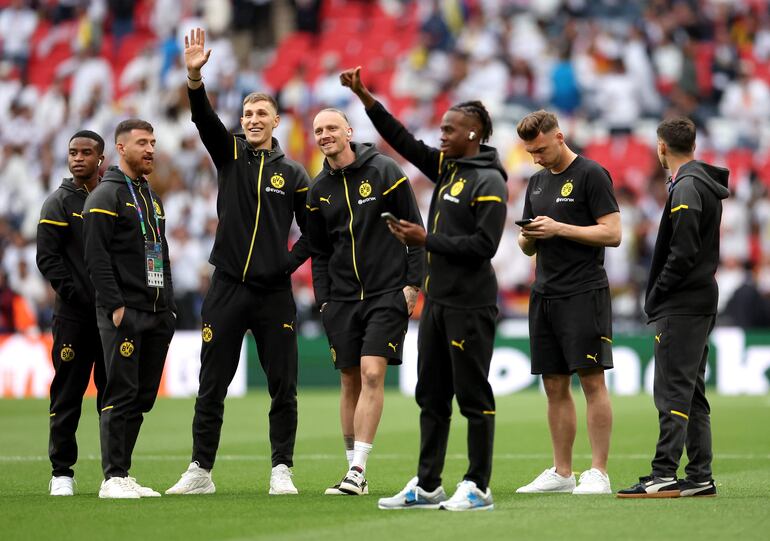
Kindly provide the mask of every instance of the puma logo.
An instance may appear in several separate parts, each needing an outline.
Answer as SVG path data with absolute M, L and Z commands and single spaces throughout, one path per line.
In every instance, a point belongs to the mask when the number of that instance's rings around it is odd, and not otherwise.
M 456 347 L 462 351 L 464 351 L 464 344 L 465 340 L 458 341 L 452 340 L 451 341 L 451 346 L 452 346 Z
M 598 358 L 598 353 L 597 353 L 594 355 L 586 354 L 586 358 L 589 359 L 593 360 L 596 363 L 598 363 L 597 356 Z
M 320 197 L 320 201 L 323 202 L 327 203 L 328 205 L 332 204 L 330 202 L 331 194 L 329 194 L 326 198 L 322 197 Z
M 294 323 L 293 321 L 290 323 L 283 323 L 283 327 L 281 328 L 287 328 L 293 331 L 294 331 L 293 325 Z
M 82 214 L 80 214 L 73 212 L 72 215 L 73 217 L 77 217 L 83 219 L 83 218 Z
M 390 342 L 388 342 L 388 346 L 392 348 L 394 352 L 394 354 L 397 350 L 398 343 L 395 344 L 395 345 Z
M 662 335 L 662 333 L 659 334 L 655 336 L 655 340 L 659 343 L 660 343 L 660 338 Z

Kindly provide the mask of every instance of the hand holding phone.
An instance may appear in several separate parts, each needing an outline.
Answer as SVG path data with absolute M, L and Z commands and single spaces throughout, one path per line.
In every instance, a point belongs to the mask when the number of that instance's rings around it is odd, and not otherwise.
M 399 220 L 391 213 L 389 212 L 385 212 L 381 213 L 381 218 L 385 219 L 386 221 L 390 221 L 398 223 Z
M 534 220 L 533 218 L 526 218 L 528 219 L 517 220 L 516 219 L 515 224 L 521 227 L 531 224 Z

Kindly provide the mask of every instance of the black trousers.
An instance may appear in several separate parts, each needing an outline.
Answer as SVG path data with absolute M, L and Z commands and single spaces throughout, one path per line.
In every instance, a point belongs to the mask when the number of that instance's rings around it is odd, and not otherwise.
M 77 462 L 78 449 L 76 438 L 76 431 L 80 420 L 83 396 L 86 391 L 93 368 L 94 380 L 97 390 L 96 408 L 100 412 L 105 382 L 105 367 L 98 327 L 95 320 L 81 321 L 55 317 L 52 324 L 53 338 L 52 359 L 55 372 L 50 389 L 49 457 L 52 465 L 52 475 L 74 477 L 72 466 Z
M 273 466 L 282 464 L 292 467 L 297 424 L 297 365 L 296 308 L 291 290 L 273 291 L 257 290 L 215 272 L 202 308 L 202 340 L 200 382 L 193 423 L 193 448 L 192 459 L 205 469 L 213 468 L 220 440 L 226 393 L 237 369 L 244 333 L 250 329 L 255 339 L 261 365 L 266 375 L 271 402 L 269 414 L 269 434 L 271 445 Z
M 418 470 L 419 486 L 430 492 L 440 485 L 447 447 L 452 409 L 452 400 L 455 395 L 462 415 L 468 419 L 467 441 L 469 466 L 463 479 L 473 481 L 483 491 L 488 487 L 491 474 L 493 450 L 495 403 L 488 376 L 493 351 L 497 310 L 495 306 L 472 309 L 451 308 L 426 300 L 421 317 L 418 340 L 418 381 L 416 389 L 416 400 L 421 409 L 420 420 L 421 443 Z
M 158 391 L 169 345 L 174 332 L 175 320 L 170 311 L 155 313 L 126 308 L 120 326 L 116 328 L 113 323 L 111 314 L 101 308 L 97 312 L 97 320 L 105 355 L 106 375 L 107 381 L 103 397 L 100 421 L 100 433 L 103 471 L 106 478 L 127 476 L 131 466 L 131 458 L 143 419 L 143 414 L 152 410 Z
M 660 433 L 652 466 L 652 475 L 660 477 L 676 477 L 682 452 L 686 446 L 689 462 L 685 469 L 687 478 L 697 482 L 712 480 L 712 442 L 710 420 L 710 407 L 705 395 L 705 373 L 708 355 L 708 339 L 716 318 L 712 315 L 700 316 L 667 316 L 656 321 L 654 393 L 654 400 L 659 415 Z

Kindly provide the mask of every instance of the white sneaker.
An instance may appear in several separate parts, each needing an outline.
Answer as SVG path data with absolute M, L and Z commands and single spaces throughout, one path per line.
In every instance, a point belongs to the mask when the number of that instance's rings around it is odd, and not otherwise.
M 280 464 L 272 468 L 269 493 L 271 495 L 294 495 L 299 493 L 292 481 L 293 474 L 290 468 L 284 464 Z
M 74 478 L 66 476 L 53 476 L 49 482 L 49 491 L 51 496 L 74 496 Z
M 578 485 L 572 492 L 572 494 L 583 495 L 612 494 L 609 476 L 594 468 L 585 471 L 580 475 Z
M 555 467 L 546 470 L 530 483 L 517 489 L 515 493 L 572 493 L 576 486 L 574 474 L 572 474 L 568 477 L 564 477 L 558 474 Z
M 418 477 L 414 476 L 401 491 L 392 497 L 378 499 L 378 508 L 383 510 L 404 509 L 438 509 L 441 502 L 447 500 L 447 496 L 442 486 L 440 486 L 431 492 L 427 492 L 418 486 Z
M 439 504 L 439 509 L 453 511 L 479 511 L 494 510 L 494 505 L 491 491 L 488 487 L 486 492 L 482 492 L 473 481 L 464 480 L 459 483 L 455 492 L 449 500 L 444 501 Z
M 136 491 L 134 483 L 131 482 L 128 477 L 113 477 L 103 481 L 100 487 L 98 496 L 102 499 L 140 499 L 140 494 Z
M 198 462 L 192 462 L 176 484 L 164 492 L 170 495 L 209 494 L 215 493 L 215 486 L 212 480 L 211 472 L 200 467 Z
M 128 477 L 129 482 L 133 485 L 136 492 L 142 497 L 161 497 L 161 494 L 151 488 L 140 485 L 134 477 Z
M 357 466 L 353 466 L 347 473 L 340 483 L 339 488 L 340 491 L 348 495 L 363 495 L 365 494 L 364 490 L 367 484 L 364 474 Z

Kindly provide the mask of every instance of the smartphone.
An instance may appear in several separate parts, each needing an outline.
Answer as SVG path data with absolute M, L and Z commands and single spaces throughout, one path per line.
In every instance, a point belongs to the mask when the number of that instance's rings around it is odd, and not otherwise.
M 515 224 L 521 227 L 523 227 L 530 224 L 535 220 L 531 218 L 527 219 L 517 220 L 516 219 Z
M 398 222 L 399 221 L 392 213 L 388 212 L 385 212 L 381 213 L 381 218 L 386 219 L 384 220 L 389 221 Z

